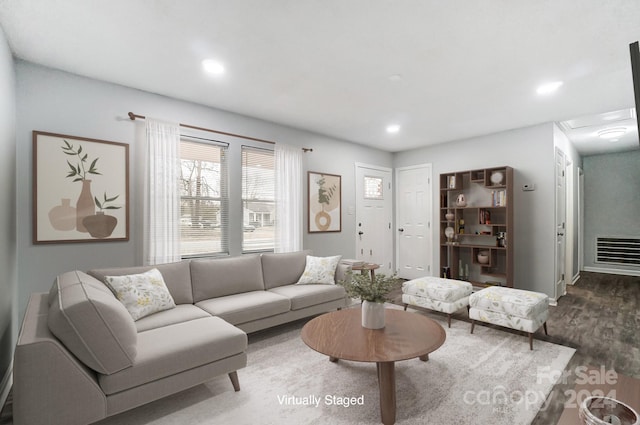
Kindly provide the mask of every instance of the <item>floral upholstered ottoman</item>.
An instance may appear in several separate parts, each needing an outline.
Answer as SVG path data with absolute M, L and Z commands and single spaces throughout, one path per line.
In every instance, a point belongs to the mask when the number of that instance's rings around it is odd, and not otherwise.
M 542 293 L 496 286 L 483 289 L 473 294 L 469 298 L 470 309 L 468 314 L 472 322 L 471 333 L 473 333 L 475 320 L 523 331 L 528 333 L 530 349 L 533 350 L 533 334 L 543 325 L 545 334 L 547 334 L 546 321 L 548 317 L 548 311 L 549 299 L 547 295 Z
M 469 297 L 472 293 L 473 287 L 469 282 L 435 277 L 424 277 L 412 280 L 403 283 L 402 288 L 402 301 L 405 305 L 405 311 L 408 305 L 416 306 L 438 311 L 448 314 L 448 326 L 451 327 L 451 314 L 464 307 L 468 307 L 469 303 Z

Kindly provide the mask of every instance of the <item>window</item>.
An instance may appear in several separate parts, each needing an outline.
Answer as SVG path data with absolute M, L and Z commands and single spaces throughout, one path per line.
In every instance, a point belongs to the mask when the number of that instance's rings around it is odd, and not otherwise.
M 378 177 L 366 176 L 364 178 L 364 199 L 376 199 L 383 200 L 383 179 Z
M 182 257 L 196 257 L 224 253 L 228 253 L 228 226 L 227 213 L 228 209 L 227 172 L 227 146 L 205 143 L 181 140 L 181 208 L 180 231 L 181 236 L 180 247 Z
M 242 190 L 243 230 L 242 248 L 243 252 L 274 250 L 275 196 L 274 151 L 242 146 Z

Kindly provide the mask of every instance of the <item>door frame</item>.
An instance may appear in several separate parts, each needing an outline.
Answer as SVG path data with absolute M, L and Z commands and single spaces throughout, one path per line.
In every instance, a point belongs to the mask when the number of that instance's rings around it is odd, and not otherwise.
M 431 163 L 424 163 L 415 165 L 395 168 L 394 178 L 395 182 L 394 203 L 394 218 L 393 225 L 395 230 L 396 226 L 396 218 L 399 217 L 399 203 L 396 195 L 400 193 L 398 185 L 399 183 L 398 173 L 401 171 L 416 169 L 427 169 L 428 180 L 429 178 L 427 196 L 431 203 L 431 208 L 428 209 L 427 217 L 428 227 L 428 236 L 424 238 L 431 247 L 431 255 L 429 259 L 429 263 L 431 276 L 433 275 L 435 269 L 434 264 L 434 256 L 436 251 L 433 247 L 433 226 L 433 212 L 435 203 L 433 197 L 433 167 Z M 398 273 L 399 255 L 400 255 L 399 240 L 400 236 L 396 229 L 394 241 L 395 247 L 394 269 Z
M 354 162 L 354 179 L 355 185 L 354 189 L 355 201 L 355 222 L 358 223 L 358 205 L 359 201 L 358 196 L 358 186 L 360 183 L 358 180 L 358 169 L 370 169 L 389 173 L 390 182 L 390 187 L 392 187 L 392 196 L 390 202 L 390 211 L 388 211 L 391 225 L 391 229 L 393 229 L 395 225 L 394 207 L 395 197 L 395 186 L 393 168 L 365 163 L 359 162 Z M 391 266 L 389 270 L 395 270 L 396 266 L 394 252 L 396 246 L 392 246 L 389 252 Z M 358 258 L 357 251 L 358 246 L 357 229 L 354 235 L 354 251 L 357 255 L 353 258 Z M 391 236 L 391 243 L 395 244 L 394 236 Z
M 555 203 L 554 222 L 554 231 L 556 234 L 554 238 L 554 295 L 555 302 L 562 296 L 566 294 L 567 280 L 567 275 L 572 274 L 572 270 L 568 273 L 566 268 L 567 266 L 568 240 L 567 233 L 568 229 L 567 198 L 567 167 L 568 161 L 566 153 L 557 146 L 554 152 L 554 193 Z M 564 250 L 563 255 L 562 262 L 558 261 L 560 252 L 558 246 L 559 228 L 560 224 L 558 215 L 561 207 L 558 203 L 559 199 L 564 209 L 564 215 L 562 218 L 563 242 L 562 249 Z M 563 188 L 564 192 L 562 197 L 558 197 L 558 190 L 559 184 L 558 179 L 558 175 L 556 167 L 560 158 L 562 159 L 562 168 Z M 561 280 L 558 280 L 558 276 L 561 266 L 564 272 Z

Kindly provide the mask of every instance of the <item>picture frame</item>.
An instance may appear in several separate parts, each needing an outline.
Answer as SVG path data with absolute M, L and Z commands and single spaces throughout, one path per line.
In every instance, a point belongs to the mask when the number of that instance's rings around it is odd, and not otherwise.
M 341 198 L 341 176 L 339 175 L 309 171 L 308 172 L 308 233 L 341 232 L 342 217 Z
M 33 131 L 32 151 L 33 165 L 33 178 L 32 183 L 33 199 L 32 228 L 34 244 L 129 241 L 129 144 L 37 131 Z

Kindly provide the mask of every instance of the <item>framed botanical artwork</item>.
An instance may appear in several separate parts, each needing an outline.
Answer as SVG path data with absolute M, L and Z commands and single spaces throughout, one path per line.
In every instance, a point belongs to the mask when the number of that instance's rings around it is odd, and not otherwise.
M 308 171 L 308 233 L 327 232 L 341 232 L 341 176 L 337 175 Z
M 33 244 L 112 241 L 129 241 L 129 144 L 35 131 L 33 137 Z

